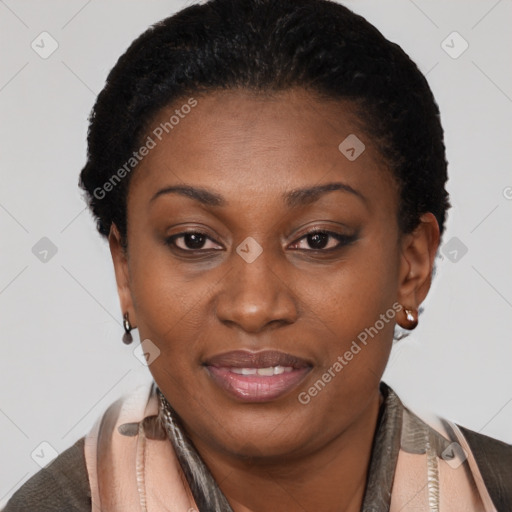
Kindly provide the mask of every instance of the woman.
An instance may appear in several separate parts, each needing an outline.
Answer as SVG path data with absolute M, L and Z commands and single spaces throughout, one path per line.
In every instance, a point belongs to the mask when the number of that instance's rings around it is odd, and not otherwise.
M 427 295 L 448 205 L 446 163 L 439 111 L 424 77 L 403 51 L 364 20 L 338 4 L 320 0 L 213 0 L 187 8 L 151 28 L 136 40 L 113 68 L 91 114 L 88 160 L 80 178 L 100 233 L 109 239 L 125 326 L 123 341 L 130 343 L 136 327 L 155 384 L 113 404 L 89 434 L 29 481 L 14 496 L 4 511 L 29 510 L 160 511 L 395 511 L 512 510 L 512 447 L 444 420 L 429 423 L 406 409 L 392 389 L 381 381 L 397 326 L 410 331 L 418 324 L 418 310 Z

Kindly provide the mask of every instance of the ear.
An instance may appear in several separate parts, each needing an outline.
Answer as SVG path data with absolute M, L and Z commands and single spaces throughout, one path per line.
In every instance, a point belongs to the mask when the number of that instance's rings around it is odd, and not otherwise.
M 117 287 L 121 308 L 123 315 L 128 312 L 130 323 L 135 328 L 137 324 L 130 287 L 129 269 L 126 251 L 122 245 L 122 238 L 116 225 L 112 222 L 109 234 L 108 239 L 116 277 Z
M 404 307 L 397 319 L 399 325 L 408 329 L 413 328 L 404 309 L 411 310 L 417 320 L 417 311 L 420 305 L 426 297 L 431 285 L 433 268 L 435 257 L 440 240 L 440 231 L 436 217 L 429 212 L 420 216 L 420 223 L 413 232 L 402 236 L 399 275 L 398 301 Z

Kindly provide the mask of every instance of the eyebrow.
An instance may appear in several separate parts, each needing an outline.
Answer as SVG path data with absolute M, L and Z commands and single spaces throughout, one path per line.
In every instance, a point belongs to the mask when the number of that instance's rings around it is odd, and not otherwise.
M 329 192 L 336 191 L 341 191 L 349 193 L 357 197 L 366 203 L 367 199 L 362 193 L 348 185 L 340 182 L 333 182 L 329 183 L 305 188 L 294 189 L 283 194 L 282 198 L 289 208 L 294 208 L 313 203 Z M 205 188 L 188 185 L 176 185 L 163 188 L 154 194 L 149 202 L 151 202 L 164 195 L 174 193 L 193 199 L 207 206 L 228 206 L 227 200 L 221 195 Z

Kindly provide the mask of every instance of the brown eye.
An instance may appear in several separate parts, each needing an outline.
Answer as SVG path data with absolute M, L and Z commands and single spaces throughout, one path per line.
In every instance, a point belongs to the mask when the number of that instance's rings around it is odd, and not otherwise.
M 357 237 L 357 235 L 346 235 L 323 230 L 315 230 L 308 233 L 293 244 L 292 248 L 294 249 L 326 252 L 339 249 L 346 245 L 347 245 L 354 241 Z
M 311 248 L 316 249 L 321 249 L 325 248 L 329 241 L 330 235 L 326 233 L 322 233 L 318 233 L 308 234 L 307 237 L 307 241 Z
M 167 238 L 165 243 L 181 251 L 190 252 L 201 250 L 209 250 L 217 248 L 218 244 L 214 243 L 214 247 L 205 247 L 208 241 L 214 242 L 209 236 L 204 233 L 196 231 L 190 231 L 177 234 Z
M 198 249 L 202 248 L 206 241 L 206 237 L 199 233 L 188 233 L 183 236 L 183 241 L 186 248 L 191 249 Z

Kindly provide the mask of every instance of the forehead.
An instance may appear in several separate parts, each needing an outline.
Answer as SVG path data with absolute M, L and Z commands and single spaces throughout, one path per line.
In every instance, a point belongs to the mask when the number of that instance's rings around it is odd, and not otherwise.
M 394 202 L 394 181 L 381 155 L 366 134 L 352 104 L 347 101 L 326 101 L 300 88 L 270 95 L 241 90 L 219 91 L 183 99 L 163 109 L 154 117 L 145 136 L 154 140 L 154 146 L 139 164 L 133 177 L 129 192 L 148 197 L 161 187 L 176 184 L 194 184 L 217 190 L 228 197 L 239 198 L 242 189 L 248 198 L 279 196 L 286 190 L 341 180 L 355 189 L 378 189 L 381 195 L 389 189 L 390 200 Z M 192 108 L 183 107 L 195 103 Z

